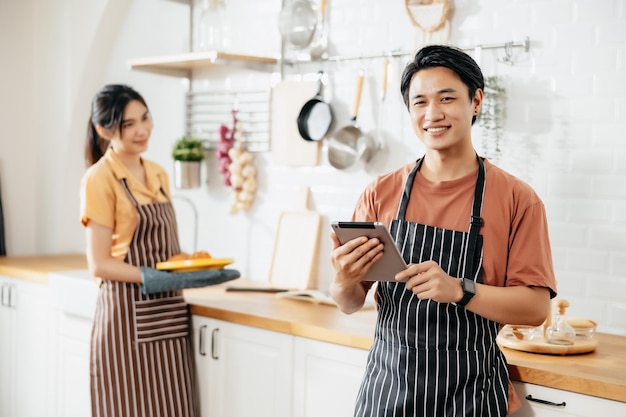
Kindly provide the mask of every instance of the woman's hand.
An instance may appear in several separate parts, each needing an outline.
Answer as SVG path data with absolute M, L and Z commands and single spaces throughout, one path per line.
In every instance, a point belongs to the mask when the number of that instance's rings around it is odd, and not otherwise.
M 406 289 L 411 291 L 420 299 L 431 299 L 438 302 L 447 303 L 456 302 L 460 301 L 463 296 L 463 292 L 460 280 L 449 275 L 434 261 L 428 261 L 417 264 L 412 264 L 405 270 L 395 275 L 395 280 L 406 283 Z

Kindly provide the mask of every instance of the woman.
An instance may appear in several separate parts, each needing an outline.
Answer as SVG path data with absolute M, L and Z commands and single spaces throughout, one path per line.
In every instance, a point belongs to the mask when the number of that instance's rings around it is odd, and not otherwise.
M 81 189 L 81 221 L 87 231 L 87 258 L 90 271 L 98 280 L 100 286 L 91 343 L 91 385 L 92 415 L 97 416 L 192 416 L 196 414 L 187 306 L 181 292 L 181 288 L 210 285 L 236 278 L 240 275 L 235 270 L 201 271 L 190 273 L 170 273 L 154 269 L 155 265 L 180 252 L 174 211 L 171 202 L 168 176 L 162 167 L 140 156 L 147 149 L 153 124 L 146 102 L 136 91 L 126 85 L 106 85 L 95 96 L 89 121 L 85 153 L 89 168 L 83 177 Z
M 544 205 L 531 187 L 477 155 L 472 145 L 471 128 L 482 106 L 484 83 L 482 72 L 474 60 L 460 49 L 434 45 L 421 48 L 405 68 L 401 83 L 401 91 L 415 133 L 425 146 L 425 156 L 373 181 L 360 196 L 352 220 L 383 222 L 390 225 L 390 230 L 409 267 L 394 276 L 395 281 L 379 282 L 376 288 L 378 315 L 375 337 L 356 404 L 355 416 L 475 417 L 508 415 L 520 407 L 520 403 L 510 383 L 506 361 L 495 340 L 501 323 L 540 325 L 548 315 L 550 298 L 557 295 Z M 357 238 L 342 245 L 332 233 L 334 245 L 331 257 L 336 274 L 330 292 L 343 312 L 352 313 L 361 307 L 372 284 L 361 281 L 372 265 L 382 256 L 383 246 L 377 239 Z

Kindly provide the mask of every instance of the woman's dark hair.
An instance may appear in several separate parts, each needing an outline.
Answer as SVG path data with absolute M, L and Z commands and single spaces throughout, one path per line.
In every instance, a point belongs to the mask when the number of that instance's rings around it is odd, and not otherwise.
M 470 100 L 473 100 L 476 90 L 480 88 L 484 91 L 484 78 L 480 68 L 473 58 L 458 48 L 442 45 L 430 45 L 422 48 L 417 52 L 412 61 L 408 63 L 403 72 L 401 80 L 400 90 L 405 104 L 408 109 L 409 103 L 409 91 L 411 80 L 414 74 L 421 70 L 436 67 L 445 67 L 455 72 L 461 80 L 468 88 Z M 472 124 L 476 121 L 476 115 L 472 119 Z
M 92 102 L 91 110 L 91 114 L 88 122 L 85 146 L 85 155 L 86 163 L 88 167 L 96 163 L 104 154 L 109 144 L 108 141 L 99 136 L 96 130 L 96 126 L 101 126 L 106 129 L 114 132 L 120 130 L 123 119 L 124 110 L 129 102 L 135 100 L 139 100 L 147 109 L 147 104 L 141 95 L 129 86 L 116 84 L 111 84 L 103 87 L 95 96 Z

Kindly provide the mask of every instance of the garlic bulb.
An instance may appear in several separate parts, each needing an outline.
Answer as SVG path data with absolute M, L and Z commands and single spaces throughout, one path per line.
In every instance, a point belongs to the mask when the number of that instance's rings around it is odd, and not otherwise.
M 256 178 L 257 170 L 253 164 L 254 160 L 254 155 L 245 149 L 241 140 L 242 132 L 238 130 L 234 134 L 235 140 L 235 145 L 228 151 L 228 155 L 232 160 L 229 166 L 230 178 L 233 191 L 233 202 L 231 206 L 230 213 L 235 214 L 241 211 L 245 211 L 249 210 L 253 202 L 257 188 L 257 182 Z

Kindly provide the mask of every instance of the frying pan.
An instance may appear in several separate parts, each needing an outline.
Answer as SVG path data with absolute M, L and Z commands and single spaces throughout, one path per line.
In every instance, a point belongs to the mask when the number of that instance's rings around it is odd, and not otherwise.
M 356 123 L 359 109 L 364 77 L 363 72 L 360 72 L 357 85 L 357 92 L 351 125 L 340 128 L 331 138 L 328 147 L 328 155 L 329 163 L 334 167 L 338 169 L 345 169 L 350 167 L 361 158 L 366 162 L 371 158 L 374 150 L 378 148 L 376 141 L 370 136 L 364 133 L 358 128 Z
M 318 141 L 325 137 L 331 126 L 333 119 L 332 111 L 329 103 L 325 102 L 322 96 L 323 81 L 322 83 L 323 72 L 319 72 L 318 89 L 316 95 L 305 103 L 300 112 L 297 121 L 298 129 L 300 134 L 305 140 L 312 141 Z

